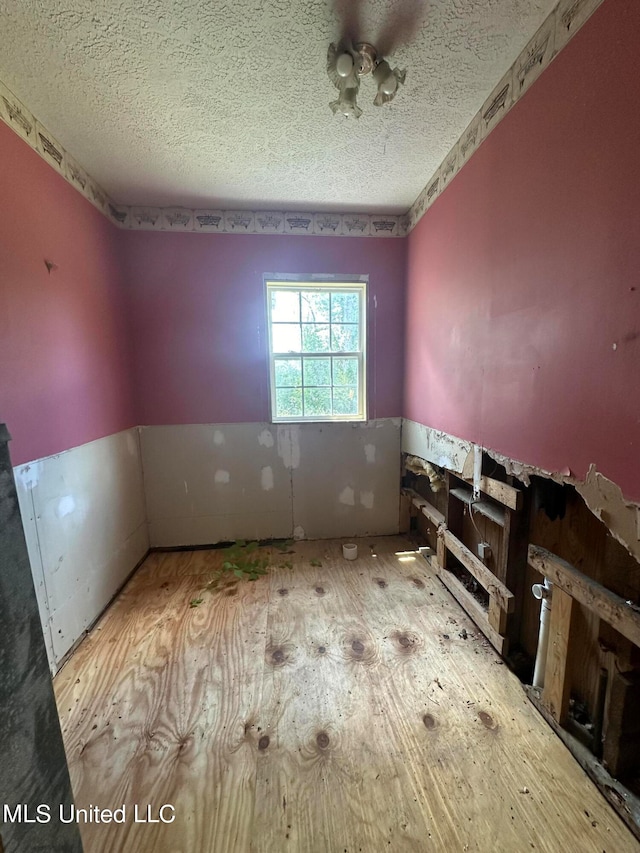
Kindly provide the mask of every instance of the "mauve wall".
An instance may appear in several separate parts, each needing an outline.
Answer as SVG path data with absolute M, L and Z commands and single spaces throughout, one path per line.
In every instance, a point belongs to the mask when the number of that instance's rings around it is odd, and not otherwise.
M 369 418 L 400 417 L 402 404 L 404 294 L 406 241 L 402 239 L 367 238 L 307 238 L 292 236 L 176 234 L 122 231 L 121 241 L 130 289 L 130 309 L 135 370 L 138 423 L 150 425 L 257 422 L 270 420 L 268 383 L 266 312 L 263 273 L 369 274 L 368 357 Z
M 0 227 L 0 418 L 12 433 L 11 454 L 14 465 L 53 454 L 132 426 L 135 422 L 128 364 L 128 338 L 123 302 L 123 283 L 118 256 L 118 231 L 6 125 L 0 122 L 0 196 L 4 201 Z M 58 267 L 49 274 L 44 259 L 54 262 Z
M 637 101 L 640 72 L 640 4 L 635 0 L 607 0 L 483 144 L 409 236 L 404 416 L 552 471 L 568 468 L 581 479 L 592 462 L 631 499 L 640 499 L 640 112 Z

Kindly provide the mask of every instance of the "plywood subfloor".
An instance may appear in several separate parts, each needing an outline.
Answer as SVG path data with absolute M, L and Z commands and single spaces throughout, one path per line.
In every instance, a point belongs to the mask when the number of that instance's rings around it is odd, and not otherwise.
M 255 583 L 237 583 L 191 610 L 188 604 L 203 586 L 203 575 L 223 559 L 219 550 L 151 555 L 58 677 L 55 684 L 77 807 L 128 808 L 125 824 L 82 826 L 87 853 L 380 853 L 384 851 L 506 851 L 567 851 L 621 853 L 638 850 L 637 843 L 523 694 L 522 688 L 418 554 L 395 554 L 411 547 L 406 540 L 390 537 L 359 542 L 361 557 L 353 563 L 342 560 L 340 542 L 297 542 L 291 555 L 274 554 L 275 564 L 292 561 Z M 176 820 L 171 825 L 134 823 L 134 804 L 142 815 L 167 803 L 175 806 Z

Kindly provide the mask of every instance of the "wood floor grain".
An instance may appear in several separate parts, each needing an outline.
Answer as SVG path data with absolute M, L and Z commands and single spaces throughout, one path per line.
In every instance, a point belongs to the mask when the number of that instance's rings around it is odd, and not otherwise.
M 637 850 L 637 843 L 523 694 L 520 685 L 406 539 L 387 537 L 359 542 L 360 557 L 354 563 L 343 560 L 339 541 L 296 543 L 290 556 L 273 551 L 273 570 L 255 583 L 233 581 L 192 609 L 189 604 L 224 557 L 220 550 L 152 554 L 54 681 L 77 807 L 127 808 L 126 823 L 81 825 L 86 853 L 378 853 L 382 851 L 466 851 L 620 853 Z M 171 824 L 134 822 L 133 808 L 143 817 L 167 803 L 176 809 Z

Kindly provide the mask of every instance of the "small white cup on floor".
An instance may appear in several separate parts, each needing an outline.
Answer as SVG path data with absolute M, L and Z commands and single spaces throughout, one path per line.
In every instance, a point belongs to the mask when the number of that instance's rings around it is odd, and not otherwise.
M 348 543 L 342 545 L 343 554 L 344 558 L 348 560 L 355 560 L 358 555 L 358 549 L 356 544 Z

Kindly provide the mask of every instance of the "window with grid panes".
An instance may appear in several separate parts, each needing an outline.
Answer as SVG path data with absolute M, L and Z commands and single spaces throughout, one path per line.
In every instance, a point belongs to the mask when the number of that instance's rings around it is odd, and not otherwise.
M 266 280 L 267 293 L 270 359 L 272 421 L 349 421 L 366 419 L 365 380 L 365 334 L 366 282 L 314 282 Z

